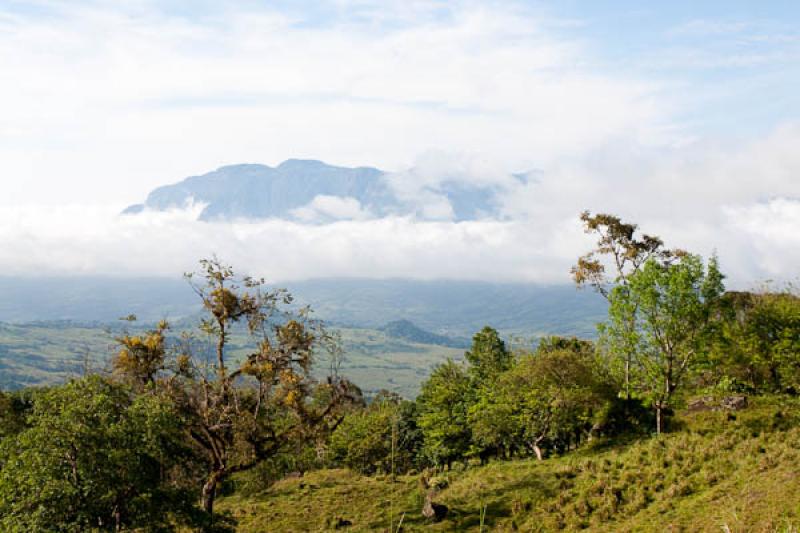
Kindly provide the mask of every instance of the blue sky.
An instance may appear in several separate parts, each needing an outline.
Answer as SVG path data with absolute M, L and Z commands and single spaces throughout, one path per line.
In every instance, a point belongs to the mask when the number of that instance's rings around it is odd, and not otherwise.
M 584 209 L 614 211 L 680 244 L 708 255 L 716 248 L 740 281 L 797 276 L 790 265 L 800 264 L 800 244 L 795 229 L 800 221 L 800 90 L 800 2 L 471 1 L 383 0 L 236 2 L 0 0 L 0 245 L 0 266 L 64 264 L 67 271 L 113 271 L 99 254 L 115 253 L 113 234 L 174 247 L 152 235 L 168 224 L 160 219 L 121 222 L 113 216 L 123 206 L 141 201 L 152 188 L 229 164 L 249 162 L 276 164 L 290 157 L 315 158 L 342 165 L 370 165 L 402 173 L 393 183 L 406 195 L 428 202 L 430 185 L 455 172 L 467 182 L 506 184 L 511 173 L 536 168 L 542 179 L 506 193 L 503 209 L 513 224 L 466 227 L 444 221 L 433 227 L 420 220 L 399 227 L 386 220 L 387 242 L 407 237 L 409 258 L 402 270 L 347 259 L 363 254 L 364 221 L 345 221 L 335 228 L 294 228 L 321 248 L 332 230 L 351 255 L 341 258 L 339 275 L 354 272 L 421 275 L 427 268 L 446 278 L 448 256 L 476 266 L 499 246 L 519 249 L 498 269 L 498 279 L 554 280 L 586 244 L 574 215 Z M 235 230 L 235 249 L 247 249 L 253 239 L 279 239 L 281 231 Z M 191 232 L 201 244 L 210 229 L 176 216 L 174 240 Z M 414 238 L 428 232 L 442 243 L 441 255 L 431 258 Z M 36 242 L 65 252 L 20 262 Z M 157 267 L 155 273 L 179 272 L 187 258 Z M 469 257 L 469 244 L 477 240 L 486 244 Z M 464 250 L 447 249 L 447 242 L 462 242 Z M 88 232 L 99 224 L 107 233 Z M 201 253 L 190 246 L 184 256 Z M 143 263 L 133 273 L 149 272 Z

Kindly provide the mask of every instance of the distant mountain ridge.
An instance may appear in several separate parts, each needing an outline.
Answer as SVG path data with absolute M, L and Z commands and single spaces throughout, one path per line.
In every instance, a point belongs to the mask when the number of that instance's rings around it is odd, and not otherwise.
M 527 336 L 556 334 L 589 337 L 596 335 L 595 324 L 606 318 L 606 301 L 592 291 L 580 291 L 569 285 L 545 286 L 521 283 L 495 283 L 470 281 L 445 281 L 345 279 L 317 279 L 277 284 L 289 289 L 299 305 L 310 305 L 317 317 L 335 325 L 378 329 L 399 321 L 411 321 L 414 328 L 450 338 L 469 338 L 485 325 L 490 325 L 504 333 Z M 173 321 L 183 319 L 192 320 L 201 310 L 197 296 L 182 279 L 85 277 L 37 278 L 4 277 L 0 274 L 0 322 L 25 323 L 37 321 L 58 321 L 118 323 L 118 318 L 134 313 L 144 322 L 155 322 L 165 317 Z M 395 329 L 413 331 L 401 322 Z
M 156 188 L 147 197 L 144 203 L 132 205 L 124 210 L 122 214 L 136 214 L 148 209 L 161 211 L 173 208 L 182 208 L 192 203 L 205 205 L 198 218 L 202 221 L 275 218 L 323 221 L 352 218 L 359 216 L 376 216 L 416 214 L 416 205 L 398 197 L 389 180 L 390 173 L 371 167 L 358 167 L 352 168 L 329 165 L 317 160 L 288 159 L 276 167 L 259 164 L 243 164 L 226 166 L 202 175 L 189 177 L 177 183 Z M 437 190 L 430 191 L 449 201 L 454 220 L 469 220 L 496 213 L 491 188 L 466 185 L 455 181 L 442 183 Z

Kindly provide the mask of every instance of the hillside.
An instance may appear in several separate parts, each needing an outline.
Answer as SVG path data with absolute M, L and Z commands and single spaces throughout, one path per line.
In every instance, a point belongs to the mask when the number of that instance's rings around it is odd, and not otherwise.
M 397 338 L 419 343 L 440 345 L 458 348 L 465 348 L 469 346 L 469 341 L 466 339 L 457 339 L 435 334 L 420 328 L 408 320 L 395 320 L 378 329 L 388 335 Z
M 442 474 L 439 481 L 444 487 L 435 499 L 451 508 L 447 519 L 437 524 L 427 523 L 420 513 L 423 497 L 416 475 L 402 476 L 393 484 L 387 477 L 363 477 L 346 470 L 326 470 L 309 473 L 304 478 L 281 480 L 266 492 L 253 496 L 232 496 L 222 499 L 220 506 L 239 522 L 236 530 L 253 533 L 271 531 L 327 531 L 335 528 L 347 531 L 386 531 L 403 516 L 403 531 L 480 531 L 480 507 L 486 507 L 485 531 L 556 531 L 561 530 L 624 531 L 721 531 L 741 532 L 796 531 L 800 523 L 800 476 L 796 473 L 800 454 L 800 405 L 796 399 L 758 398 L 744 411 L 681 413 L 673 433 L 612 446 L 600 442 L 567 455 L 538 462 L 532 459 L 493 463 Z

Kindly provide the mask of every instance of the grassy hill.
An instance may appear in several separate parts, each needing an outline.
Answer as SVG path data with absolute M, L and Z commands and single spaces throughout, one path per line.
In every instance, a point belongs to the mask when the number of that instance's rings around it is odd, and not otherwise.
M 363 477 L 346 470 L 326 470 L 309 473 L 304 477 L 280 481 L 264 493 L 254 496 L 231 495 L 221 500 L 219 508 L 238 520 L 237 530 L 246 532 L 289 531 L 388 531 L 391 519 L 395 525 L 403 517 L 403 531 L 480 531 L 480 508 L 486 508 L 484 531 L 664 531 L 797 532 L 800 524 L 800 404 L 796 399 L 756 398 L 744 411 L 683 413 L 676 419 L 673 433 L 637 440 L 611 447 L 599 441 L 577 452 L 539 462 L 532 460 L 498 462 L 445 473 L 438 478 L 444 487 L 435 499 L 451 508 L 448 517 L 439 524 L 428 523 L 420 514 L 424 496 L 416 476 L 401 476 L 393 484 L 388 477 Z

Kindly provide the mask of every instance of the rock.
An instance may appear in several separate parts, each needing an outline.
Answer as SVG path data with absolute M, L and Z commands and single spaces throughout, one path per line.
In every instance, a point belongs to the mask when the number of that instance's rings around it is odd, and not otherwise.
M 422 512 L 424 517 L 435 522 L 439 522 L 447 516 L 449 510 L 447 506 L 442 504 L 436 503 L 432 501 L 429 495 L 426 499 Z
M 713 397 L 709 396 L 705 396 L 703 397 L 697 398 L 690 401 L 687 406 L 688 411 L 693 412 L 712 410 L 714 409 L 714 401 Z
M 721 400 L 720 405 L 722 408 L 732 410 L 738 410 L 746 408 L 748 405 L 747 396 L 737 395 L 739 396 L 730 396 L 726 397 Z
M 352 525 L 352 521 L 342 518 L 338 518 L 333 526 L 335 530 L 336 529 L 340 529 L 348 527 Z
M 433 498 L 440 488 L 441 483 L 433 483 L 429 476 L 427 469 L 420 477 L 420 486 L 426 492 L 425 501 L 422 511 L 424 517 L 435 522 L 438 522 L 445 518 L 449 510 L 447 506 L 433 502 Z
M 349 520 L 339 516 L 334 517 L 326 519 L 326 528 L 335 530 L 347 528 L 352 526 L 352 522 Z

